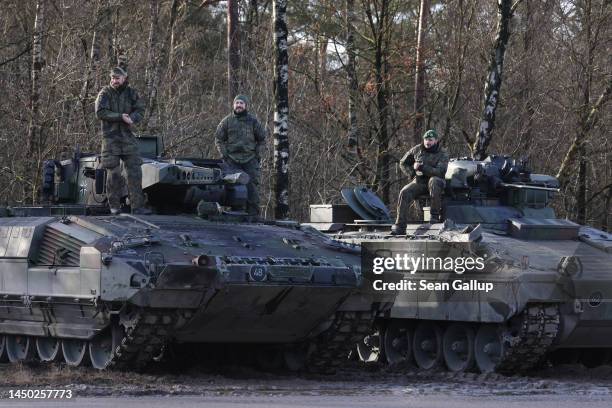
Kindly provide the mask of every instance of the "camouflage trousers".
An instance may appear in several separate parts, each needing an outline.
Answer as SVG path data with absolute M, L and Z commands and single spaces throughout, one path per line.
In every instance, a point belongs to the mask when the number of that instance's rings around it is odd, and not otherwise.
M 248 196 L 247 203 L 247 212 L 251 215 L 259 215 L 260 211 L 260 198 L 259 193 L 261 173 L 259 158 L 254 158 L 245 163 L 239 163 L 234 161 L 229 158 L 225 158 L 226 162 L 230 165 L 248 174 L 250 179 L 249 183 L 247 185 Z
M 418 197 L 422 195 L 429 194 L 431 198 L 431 215 L 440 215 L 442 208 L 442 198 L 444 190 L 445 182 L 442 178 L 436 177 L 430 177 L 427 183 L 420 182 L 415 178 L 400 191 L 397 211 L 396 224 L 401 225 L 406 225 L 408 221 L 408 213 L 411 203 Z
M 124 191 L 124 180 L 122 174 L 121 160 L 125 169 L 127 181 L 127 188 L 130 200 L 131 209 L 141 208 L 144 204 L 144 196 L 142 190 L 142 171 L 141 167 L 142 161 L 139 155 L 137 144 L 133 136 L 123 135 L 104 138 L 102 144 L 101 163 L 103 168 L 107 169 L 106 184 L 106 195 L 110 208 L 120 208 L 120 201 Z

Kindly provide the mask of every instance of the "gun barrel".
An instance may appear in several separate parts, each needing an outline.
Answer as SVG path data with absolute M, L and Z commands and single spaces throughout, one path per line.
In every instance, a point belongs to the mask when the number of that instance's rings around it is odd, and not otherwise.
M 524 184 L 504 183 L 500 183 L 501 186 L 505 187 L 521 189 L 528 189 L 546 191 L 559 192 L 560 190 L 559 188 L 545 187 Z

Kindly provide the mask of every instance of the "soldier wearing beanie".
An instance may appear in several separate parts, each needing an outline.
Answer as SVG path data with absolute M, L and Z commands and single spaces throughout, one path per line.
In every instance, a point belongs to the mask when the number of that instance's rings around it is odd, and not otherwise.
M 416 146 L 409 150 L 399 162 L 402 172 L 411 178 L 411 182 L 402 188 L 399 195 L 396 222 L 392 230 L 393 235 L 405 235 L 409 206 L 420 195 L 429 194 L 431 198 L 431 222 L 441 222 L 442 200 L 445 184 L 444 179 L 449 160 L 446 150 L 440 146 L 436 130 L 429 130 L 423 134 L 423 143 Z
M 124 68 L 116 67 L 110 71 L 110 84 L 100 91 L 95 102 L 95 110 L 96 116 L 101 122 L 102 144 L 101 161 L 102 167 L 107 170 L 106 185 L 106 195 L 112 214 L 120 213 L 120 202 L 124 186 L 120 164 L 122 160 L 126 171 L 128 191 L 132 212 L 136 214 L 147 214 L 151 212 L 144 207 L 144 196 L 142 190 L 142 172 L 141 167 L 142 161 L 139 155 L 138 148 L 132 129 L 134 125 L 142 120 L 144 113 L 145 107 L 136 90 L 130 87 L 127 80 L 128 75 Z
M 251 179 L 247 185 L 248 195 L 247 211 L 250 215 L 259 216 L 259 210 L 260 160 L 266 137 L 266 130 L 257 119 L 257 118 L 248 112 L 248 98 L 243 95 L 237 95 L 233 102 L 233 112 L 224 118 L 217 127 L 215 135 L 215 143 L 224 160 L 232 166 L 247 173 Z

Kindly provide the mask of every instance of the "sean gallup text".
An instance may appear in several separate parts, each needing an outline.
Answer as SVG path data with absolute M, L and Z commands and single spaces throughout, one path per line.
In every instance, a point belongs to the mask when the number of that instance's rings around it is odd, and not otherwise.
M 416 291 L 420 290 L 427 291 L 483 291 L 488 293 L 493 290 L 494 286 L 493 282 L 483 282 L 473 279 L 467 281 L 458 279 L 456 280 L 443 282 L 437 281 L 430 281 L 426 279 L 414 280 L 403 279 L 398 282 L 385 282 L 382 280 L 373 280 L 373 286 L 374 290 L 379 291 L 393 290 L 400 291 Z

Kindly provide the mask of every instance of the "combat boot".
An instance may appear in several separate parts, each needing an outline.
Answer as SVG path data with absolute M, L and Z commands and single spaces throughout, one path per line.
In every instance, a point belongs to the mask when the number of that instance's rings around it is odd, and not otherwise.
M 111 208 L 110 211 L 111 215 L 117 215 L 121 214 L 121 209 L 119 208 Z
M 405 235 L 406 233 L 406 224 L 393 224 L 392 229 L 390 235 Z

